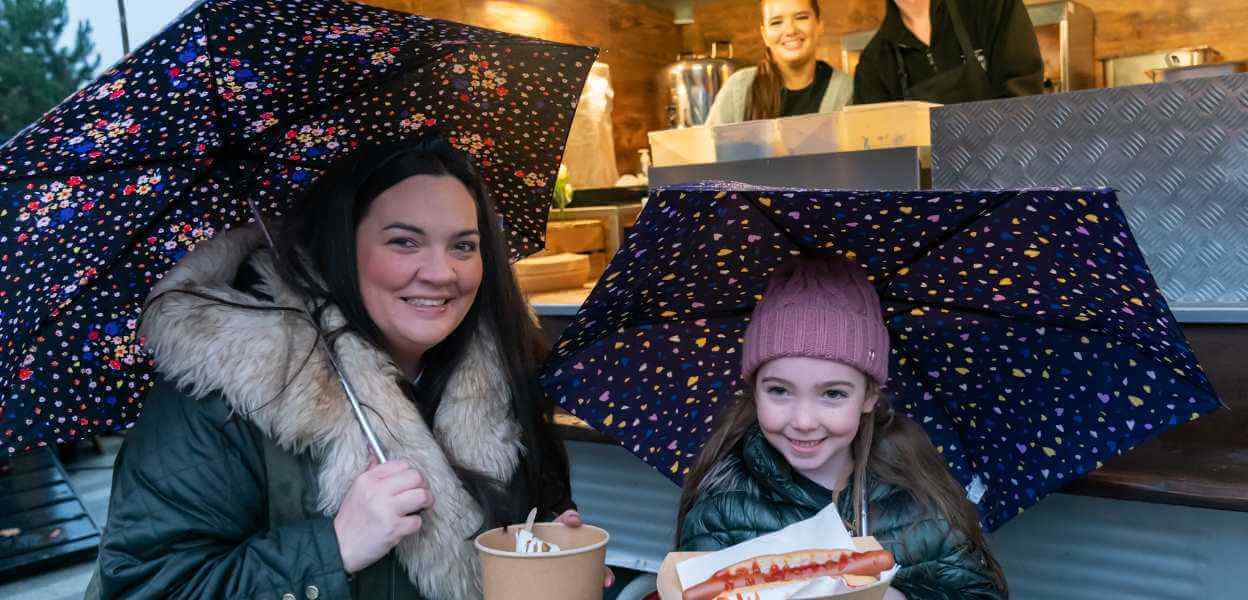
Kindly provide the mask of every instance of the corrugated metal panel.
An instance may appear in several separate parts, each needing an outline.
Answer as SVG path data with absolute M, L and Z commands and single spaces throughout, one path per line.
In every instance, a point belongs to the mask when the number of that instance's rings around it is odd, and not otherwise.
M 609 565 L 656 573 L 663 559 L 673 546 L 674 530 L 680 490 L 677 486 L 620 446 L 585 442 L 567 442 L 570 457 L 573 496 L 585 521 L 605 529 L 611 534 L 606 559 Z
M 1158 282 L 1179 319 L 1186 322 L 1248 322 L 1248 181 L 1248 74 L 1224 77 L 946 106 L 932 111 L 932 175 L 936 189 L 979 189 L 1053 187 L 1112 187 L 1118 190 L 1123 210 Z
M 1248 600 L 1248 581 L 1243 576 L 1244 557 L 1248 555 L 1248 513 L 1212 510 L 1179 506 L 1056 494 L 1011 521 L 993 534 L 992 545 L 1006 572 L 1013 598 L 1024 600 L 1102 600 L 1113 597 L 1146 600 Z
M 992 537 L 993 550 L 1005 569 L 1015 600 L 1102 600 L 1122 598 L 1136 600 L 1248 600 L 1248 579 L 1243 577 L 1244 556 L 1248 556 L 1248 513 L 1221 511 L 1179 506 L 1054 494 L 999 529 Z M 586 521 L 605 528 L 612 534 L 606 562 L 611 565 L 655 573 L 672 544 L 679 488 L 619 446 L 569 441 L 574 496 Z

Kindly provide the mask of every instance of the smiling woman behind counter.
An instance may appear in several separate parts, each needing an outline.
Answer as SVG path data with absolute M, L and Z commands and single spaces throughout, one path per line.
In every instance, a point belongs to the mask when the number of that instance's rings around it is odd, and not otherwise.
M 853 94 L 853 81 L 848 75 L 815 58 L 818 42 L 824 31 L 818 0 L 760 0 L 760 32 L 765 46 L 763 59 L 757 67 L 747 67 L 736 72 L 728 79 L 712 105 L 705 125 L 715 125 L 804 114 L 836 111 L 848 104 Z

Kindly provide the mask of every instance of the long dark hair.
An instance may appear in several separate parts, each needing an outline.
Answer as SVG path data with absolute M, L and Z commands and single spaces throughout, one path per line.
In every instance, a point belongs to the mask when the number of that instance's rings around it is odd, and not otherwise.
M 780 117 L 782 108 L 781 91 L 783 84 L 778 66 L 771 54 L 771 50 L 764 45 L 764 56 L 757 66 L 757 71 L 753 81 L 745 110 L 744 120 L 750 120 L 771 119 Z M 808 0 L 816 19 L 821 19 L 821 11 L 818 0 Z M 761 14 L 767 1 L 760 0 L 759 7 Z
M 964 490 L 953 478 L 924 430 L 910 418 L 894 412 L 888 397 L 880 393 L 880 386 L 868 376 L 866 395 L 878 397 L 875 408 L 863 418 L 851 446 L 853 456 L 854 512 L 849 525 L 860 535 L 870 535 L 862 530 L 859 524 L 867 472 L 880 481 L 908 491 L 924 509 L 947 520 L 952 529 L 963 533 L 974 548 L 982 552 L 997 586 L 1003 591 L 1008 590 L 1002 569 L 990 552 L 974 507 L 966 498 Z M 718 463 L 735 450 L 749 429 L 757 423 L 757 409 L 752 393 L 743 392 L 718 415 L 710 436 L 684 480 L 677 518 L 676 543 L 680 542 L 685 516 L 698 499 L 704 484 Z
M 475 201 L 483 266 L 483 280 L 464 320 L 445 339 L 422 354 L 422 375 L 416 385 L 402 385 L 430 427 L 456 366 L 462 362 L 482 326 L 494 333 L 510 397 L 511 409 L 520 426 L 523 449 L 520 472 L 537 506 L 548 508 L 561 498 L 545 497 L 551 489 L 543 480 L 543 473 L 567 475 L 567 453 L 554 436 L 552 425 L 553 406 L 536 382 L 535 373 L 548 348 L 522 296 L 510 266 L 504 234 L 485 187 L 469 160 L 441 138 L 432 136 L 418 142 L 394 143 L 361 149 L 335 164 L 319 179 L 309 193 L 305 209 L 286 222 L 274 239 L 282 278 L 313 301 L 313 318 L 319 323 L 325 310 L 332 305 L 342 312 L 346 325 L 326 334 L 331 340 L 349 331 L 384 351 L 383 334 L 366 310 L 359 287 L 355 231 L 374 200 L 388 188 L 414 175 L 453 176 L 466 187 Z M 481 506 L 487 519 L 482 527 L 503 525 L 516 517 L 505 484 L 453 462 L 452 466 L 472 498 Z

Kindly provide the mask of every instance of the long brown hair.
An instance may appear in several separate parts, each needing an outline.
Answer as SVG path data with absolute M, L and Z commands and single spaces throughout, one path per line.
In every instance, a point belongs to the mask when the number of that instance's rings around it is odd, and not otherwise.
M 764 45 L 764 56 L 757 66 L 757 71 L 753 81 L 744 116 L 745 120 L 773 119 L 781 116 L 781 91 L 783 84 L 778 66 L 772 56 L 770 49 Z M 808 0 L 816 19 L 821 19 L 821 11 L 818 0 Z M 767 0 L 760 0 L 759 5 L 760 13 L 762 13 Z
M 974 548 L 982 552 L 996 585 L 1005 592 L 1008 588 L 1002 569 L 990 552 L 974 506 L 966 499 L 965 492 L 953 478 L 923 429 L 912 419 L 894 412 L 890 400 L 881 393 L 879 384 L 868 376 L 867 397 L 878 397 L 875 408 L 863 418 L 851 446 L 853 457 L 854 513 L 849 526 L 860 535 L 868 535 L 860 526 L 867 472 L 879 480 L 908 491 L 924 509 L 947 520 L 951 528 L 964 534 Z M 695 503 L 717 464 L 734 450 L 757 420 L 757 410 L 752 393 L 743 392 L 718 415 L 710 436 L 684 480 L 677 518 L 676 543 L 680 542 L 685 516 Z

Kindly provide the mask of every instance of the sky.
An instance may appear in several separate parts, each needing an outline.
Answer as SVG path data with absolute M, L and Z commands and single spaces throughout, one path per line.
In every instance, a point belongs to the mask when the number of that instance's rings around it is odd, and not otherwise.
M 117 0 L 67 0 L 69 22 L 63 40 L 71 42 L 79 21 L 87 21 L 93 27 L 92 38 L 101 59 L 99 73 L 113 65 L 123 57 L 122 41 Z M 136 48 L 161 31 L 185 9 L 194 4 L 196 0 L 123 0 L 125 5 L 131 50 Z

